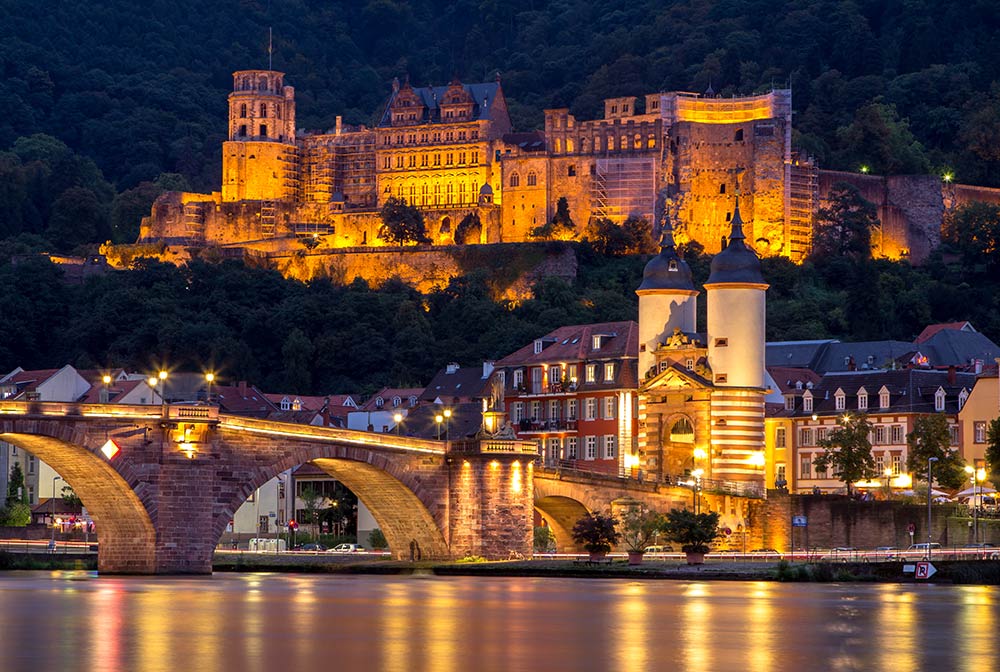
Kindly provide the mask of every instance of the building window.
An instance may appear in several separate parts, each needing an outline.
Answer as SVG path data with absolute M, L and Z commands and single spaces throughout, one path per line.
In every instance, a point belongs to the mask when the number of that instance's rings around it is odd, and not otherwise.
M 597 398 L 590 397 L 585 400 L 585 414 L 584 419 L 588 421 L 592 421 L 596 419 L 597 415 Z
M 776 483 L 782 487 L 787 484 L 786 477 L 786 468 L 785 464 L 780 463 L 776 465 Z
M 981 444 L 986 443 L 986 421 L 976 421 L 974 424 L 973 439 L 974 443 Z
M 715 347 L 719 348 L 728 346 L 728 338 L 715 338 Z
M 953 424 L 949 426 L 950 445 L 955 446 L 959 445 L 959 430 L 958 426 Z
M 597 364 L 587 364 L 585 370 L 585 382 L 590 383 L 596 382 L 596 378 Z
M 890 429 L 890 444 L 899 444 L 903 443 L 903 429 L 902 425 L 892 425 Z
M 885 464 L 884 453 L 879 452 L 875 456 L 875 472 L 880 476 L 884 475 Z
M 899 454 L 893 454 L 891 458 L 891 467 L 893 475 L 900 475 L 902 468 L 902 456 Z
M 816 445 L 822 445 L 822 442 L 826 441 L 828 437 L 829 428 L 823 427 L 819 427 L 816 431 Z
M 375 403 L 376 408 L 377 408 L 381 409 L 384 405 L 384 399 L 380 396 L 376 398 Z
M 592 335 L 592 350 L 600 350 L 602 346 L 602 335 Z
M 287 411 L 291 409 L 291 404 L 288 398 L 283 398 L 280 403 L 280 407 L 282 411 Z
M 29 454 L 27 457 L 28 458 L 27 463 L 27 474 L 32 475 L 35 473 L 36 465 L 36 460 L 35 456 Z
M 614 419 L 616 414 L 616 397 L 605 397 L 603 405 L 603 419 Z
M 571 165 L 570 165 L 567 170 L 567 175 L 568 177 L 572 177 L 576 176 L 576 171 L 575 166 Z
M 577 459 L 578 437 L 568 437 L 566 440 L 566 458 L 573 460 Z
M 786 427 L 777 427 L 775 431 L 775 448 L 786 448 Z
M 801 457 L 800 462 L 800 479 L 808 479 L 812 478 L 812 457 L 810 453 Z
M 604 450 L 603 459 L 614 459 L 616 455 L 616 435 L 604 435 L 603 440 Z
M 585 436 L 585 453 L 584 458 L 587 460 L 592 460 L 596 459 L 597 453 L 597 449 L 596 445 L 597 441 L 597 436 Z
M 879 394 L 879 401 L 880 409 L 885 409 L 889 408 L 890 404 L 890 394 L 887 389 L 882 389 Z
M 398 396 L 394 396 L 392 400 L 392 405 L 394 408 L 398 408 L 401 404 L 401 398 Z
M 574 421 L 577 419 L 578 407 L 578 401 L 575 399 L 571 399 L 567 401 L 567 415 L 566 413 L 567 420 Z
M 945 402 L 946 396 L 945 392 L 942 388 L 938 388 L 938 389 L 935 393 L 935 410 L 940 412 L 945 410 Z
M 523 369 L 516 369 L 513 373 L 512 384 L 515 389 L 519 389 L 523 387 L 524 381 L 524 373 Z
M 519 180 L 519 174 L 515 172 L 516 173 L 512 173 L 509 179 L 509 186 L 513 188 L 519 187 L 520 178 Z
M 795 400 L 793 395 L 787 395 L 785 398 L 785 410 L 794 410 L 795 406 Z
M 716 374 L 715 379 L 715 383 L 719 384 L 723 384 L 727 383 L 727 374 L 723 373 L 719 373 L 721 374 Z
M 812 394 L 807 392 L 803 397 L 803 411 L 809 413 L 813 412 L 813 399 Z
M 543 349 L 543 343 L 541 339 L 534 340 L 534 354 L 540 354 Z
M 521 422 L 524 417 L 524 406 L 523 402 L 515 402 L 511 404 L 511 421 L 516 424 Z
M 610 382 L 614 380 L 614 371 L 615 367 L 614 363 L 606 363 L 604 366 L 604 382 Z
M 962 410 L 963 407 L 968 398 L 969 394 L 967 389 L 963 388 L 958 397 L 958 409 Z
M 799 444 L 802 446 L 810 446 L 814 445 L 813 438 L 814 434 L 812 428 L 800 428 L 799 439 Z
M 839 390 L 835 394 L 835 409 L 838 411 L 842 411 L 846 409 L 846 396 L 843 391 Z
M 687 358 L 685 362 L 685 366 L 689 371 L 694 369 L 694 359 L 692 358 Z
M 530 419 L 535 422 L 541 419 L 541 409 L 542 411 L 541 401 L 537 400 L 531 402 L 530 413 Z
M 885 425 L 876 425 L 874 428 L 874 443 L 878 445 L 882 445 L 886 443 L 887 435 L 887 429 Z
M 527 186 L 537 186 L 537 175 L 533 172 L 529 172 L 527 176 Z
M 868 394 L 864 390 L 860 390 L 858 394 L 858 410 L 868 410 Z
M 547 439 L 547 449 L 548 457 L 554 460 L 561 459 L 560 450 L 560 437 L 551 437 Z

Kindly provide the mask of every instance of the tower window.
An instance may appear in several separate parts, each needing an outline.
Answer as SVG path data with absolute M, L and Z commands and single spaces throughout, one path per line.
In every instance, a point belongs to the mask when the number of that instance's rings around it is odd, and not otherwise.
M 743 141 L 744 137 L 744 133 L 742 129 L 738 129 L 735 133 L 734 136 L 734 140 L 735 142 L 739 142 Z
M 725 194 L 726 192 L 726 187 L 725 183 L 721 183 L 719 189 L 719 193 L 721 194 Z
M 267 111 L 266 104 L 262 103 L 260 106 L 260 117 L 262 118 L 266 118 L 267 116 Z
M 238 136 L 241 137 L 246 137 L 247 135 L 247 126 L 244 124 L 239 127 Z
M 726 338 L 718 338 L 716 339 L 715 340 L 715 347 L 727 347 L 728 345 L 728 339 Z
M 260 131 L 259 135 L 263 137 L 267 137 L 267 125 L 265 124 L 261 124 L 260 127 Z
M 571 165 L 570 165 L 567 170 L 567 175 L 570 177 L 576 176 L 576 171 L 575 166 Z
M 246 104 L 242 104 L 240 110 L 240 117 L 242 118 L 246 118 L 247 114 L 247 106 Z

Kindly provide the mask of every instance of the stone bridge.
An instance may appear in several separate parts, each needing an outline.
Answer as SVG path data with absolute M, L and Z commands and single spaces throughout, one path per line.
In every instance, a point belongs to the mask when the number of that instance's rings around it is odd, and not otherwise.
M 623 479 L 536 468 L 537 448 L 534 442 L 485 440 L 437 441 L 366 432 L 285 423 L 220 414 L 218 407 L 202 405 L 145 406 L 0 401 L 0 439 L 25 449 L 50 465 L 75 490 L 95 522 L 99 543 L 98 570 L 110 573 L 211 573 L 213 551 L 235 512 L 255 490 L 286 470 L 311 461 L 352 490 L 372 513 L 397 558 L 408 557 L 410 541 L 417 541 L 425 559 L 448 559 L 470 554 L 505 559 L 511 550 L 531 555 L 535 510 L 551 525 L 561 550 L 575 550 L 568 531 L 585 510 L 604 511 L 626 494 L 660 510 L 683 504 L 691 492 Z

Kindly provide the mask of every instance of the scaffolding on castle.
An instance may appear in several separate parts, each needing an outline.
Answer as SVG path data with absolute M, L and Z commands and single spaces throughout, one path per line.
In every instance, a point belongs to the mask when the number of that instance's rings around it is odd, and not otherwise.
M 595 218 L 605 218 L 620 223 L 631 216 L 643 217 L 653 222 L 656 186 L 655 181 L 656 172 L 655 168 L 656 160 L 650 157 L 621 157 L 598 159 L 595 165 L 591 191 L 591 210 Z

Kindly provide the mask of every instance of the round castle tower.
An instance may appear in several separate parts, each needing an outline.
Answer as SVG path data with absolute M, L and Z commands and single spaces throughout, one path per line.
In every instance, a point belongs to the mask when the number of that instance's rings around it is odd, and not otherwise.
M 655 366 L 655 350 L 676 328 L 687 334 L 696 332 L 696 310 L 698 293 L 694 287 L 691 270 L 687 263 L 677 254 L 670 223 L 668 218 L 664 223 L 660 253 L 649 261 L 645 267 L 642 282 L 636 292 L 639 297 L 639 340 L 638 371 L 640 382 L 645 379 L 650 369 Z
M 760 259 L 746 244 L 739 208 L 739 193 L 737 189 L 736 202 L 728 245 L 712 259 L 710 276 L 705 285 L 707 296 L 707 318 L 708 358 L 716 390 L 713 394 L 711 404 L 712 422 L 713 472 L 717 478 L 740 480 L 759 479 L 762 475 L 752 461 L 753 454 L 764 449 L 765 337 L 766 283 L 762 277 Z
M 223 144 L 222 201 L 261 200 L 276 200 L 294 197 L 296 191 L 295 164 L 295 107 L 293 87 L 283 85 L 284 73 L 268 70 L 247 70 L 234 72 L 234 90 L 229 96 L 229 140 Z

